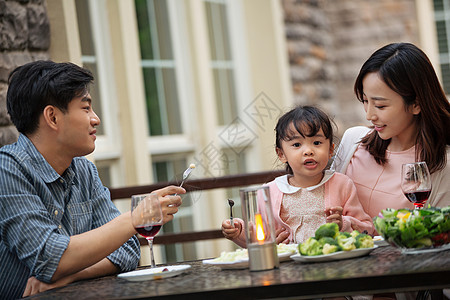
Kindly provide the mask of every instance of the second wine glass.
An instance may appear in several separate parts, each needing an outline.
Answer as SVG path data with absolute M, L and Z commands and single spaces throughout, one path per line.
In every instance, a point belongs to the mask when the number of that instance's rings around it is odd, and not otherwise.
M 132 223 L 134 227 L 138 233 L 146 238 L 148 242 L 150 250 L 151 266 L 152 268 L 155 267 L 155 263 L 153 251 L 153 239 L 155 235 L 159 232 L 163 223 L 163 218 L 162 211 L 158 195 L 151 193 L 152 194 L 133 195 L 131 201 L 131 205 Z
M 415 163 L 402 164 L 402 176 L 401 187 L 403 192 L 409 201 L 413 203 L 416 209 L 421 209 L 424 205 L 428 198 L 431 192 L 431 178 L 426 162 L 415 162 Z

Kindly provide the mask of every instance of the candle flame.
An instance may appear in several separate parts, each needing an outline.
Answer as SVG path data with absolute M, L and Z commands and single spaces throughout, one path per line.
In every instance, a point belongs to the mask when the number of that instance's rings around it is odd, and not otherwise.
M 261 214 L 255 214 L 256 232 L 256 237 L 258 241 L 263 241 L 265 240 L 265 236 L 264 231 L 262 218 Z

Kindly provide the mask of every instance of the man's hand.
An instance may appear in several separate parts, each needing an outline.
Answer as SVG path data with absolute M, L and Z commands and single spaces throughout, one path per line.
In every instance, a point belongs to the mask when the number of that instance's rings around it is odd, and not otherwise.
M 185 194 L 187 192 L 184 188 L 172 185 L 158 190 L 152 191 L 159 196 L 161 207 L 163 215 L 163 224 L 164 224 L 170 221 L 174 218 L 173 215 L 178 212 L 178 208 L 182 203 L 181 197 L 177 194 Z
M 68 284 L 73 282 L 73 281 L 70 276 L 63 278 L 53 283 L 45 283 L 39 280 L 34 277 L 31 277 L 28 279 L 26 287 L 22 297 L 25 297 L 33 295 L 51 289 L 58 287 L 64 286 Z

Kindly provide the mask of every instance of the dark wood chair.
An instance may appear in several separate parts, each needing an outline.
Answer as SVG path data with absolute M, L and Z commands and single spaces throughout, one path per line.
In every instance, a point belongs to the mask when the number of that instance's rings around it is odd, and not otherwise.
M 278 170 L 276 171 L 270 171 L 224 176 L 222 177 L 208 178 L 189 180 L 184 185 L 187 192 L 203 190 L 208 190 L 222 188 L 241 187 L 268 182 L 272 180 L 276 177 L 286 173 Z M 170 244 L 205 240 L 223 238 L 221 229 L 213 230 L 176 233 L 168 233 L 156 236 L 154 239 L 154 244 Z M 129 198 L 133 195 L 147 193 L 164 187 L 170 185 L 178 185 L 181 183 L 173 181 L 174 182 L 160 182 L 149 185 L 115 188 L 110 189 L 112 200 Z M 141 245 L 147 245 L 147 241 L 143 237 L 139 238 Z

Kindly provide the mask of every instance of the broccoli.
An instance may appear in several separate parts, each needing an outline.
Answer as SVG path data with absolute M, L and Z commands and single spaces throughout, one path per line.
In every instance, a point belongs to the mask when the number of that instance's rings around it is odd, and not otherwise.
M 351 237 L 352 236 L 347 237 L 347 235 L 343 233 L 340 233 L 337 237 L 337 241 L 339 246 L 345 251 L 349 251 L 355 249 L 356 249 L 355 242 L 355 238 Z
M 325 244 L 335 245 L 338 245 L 337 241 L 333 238 L 329 237 L 322 237 L 322 238 L 318 240 L 319 243 L 322 248 Z
M 312 256 L 318 255 L 322 255 L 322 248 L 320 244 L 314 237 L 310 237 L 304 242 L 299 244 L 298 248 L 301 255 Z
M 339 246 L 335 245 L 331 245 L 327 243 L 323 246 L 322 252 L 324 253 L 322 254 L 328 254 L 336 252 L 340 250 Z
M 346 237 L 352 237 L 352 235 L 348 232 L 340 232 L 339 235 L 344 235 Z
M 324 237 L 336 238 L 336 237 L 339 233 L 339 228 L 337 224 L 335 223 L 327 223 L 322 225 L 316 230 L 315 235 L 316 240 L 319 240 Z
M 361 233 L 357 230 L 353 230 L 350 235 L 355 238 Z
M 341 250 L 336 240 L 330 237 L 323 237 L 318 241 L 321 246 L 323 254 L 328 254 L 339 251 Z
M 366 234 L 360 234 L 356 236 L 355 241 L 356 239 L 355 244 L 356 248 L 370 248 L 374 247 L 374 242 L 371 236 Z

